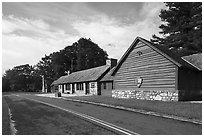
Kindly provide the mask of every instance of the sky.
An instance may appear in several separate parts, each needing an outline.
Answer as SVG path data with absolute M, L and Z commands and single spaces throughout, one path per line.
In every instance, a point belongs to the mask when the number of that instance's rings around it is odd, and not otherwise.
M 42 57 L 49 54 L 60 50 L 71 45 L 82 37 L 89 38 L 100 47 L 107 52 L 110 58 L 115 58 L 119 60 L 137 36 L 144 38 L 148 40 L 152 37 L 153 34 L 158 34 L 160 30 L 158 26 L 162 23 L 159 17 L 160 10 L 165 8 L 165 5 L 161 2 L 144 2 L 146 3 L 138 2 L 103 2 L 105 3 L 97 2 L 44 2 L 3 2 L 2 5 L 2 73 L 6 70 L 11 69 L 15 66 L 26 64 L 34 65 L 38 63 Z

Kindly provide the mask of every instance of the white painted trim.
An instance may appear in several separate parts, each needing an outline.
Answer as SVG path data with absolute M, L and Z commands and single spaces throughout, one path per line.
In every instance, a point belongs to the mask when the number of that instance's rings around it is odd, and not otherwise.
M 64 93 L 68 93 L 68 91 L 71 95 L 72 91 L 71 88 L 72 90 L 72 84 L 68 83 L 65 83 L 64 86 Z M 70 90 L 66 90 L 66 84 L 70 84 Z
M 182 57 L 183 60 L 189 64 L 193 66 L 199 70 L 202 71 L 202 69 L 201 69 L 187 60 L 186 59 Z

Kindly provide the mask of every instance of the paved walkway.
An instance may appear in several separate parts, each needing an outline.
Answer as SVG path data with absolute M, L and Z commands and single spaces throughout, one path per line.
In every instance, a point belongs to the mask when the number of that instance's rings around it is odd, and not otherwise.
M 44 94 L 34 94 L 37 96 L 48 97 L 55 98 L 55 93 L 48 93 Z M 91 95 L 77 94 L 62 94 L 62 97 L 68 97 L 81 96 L 91 96 Z

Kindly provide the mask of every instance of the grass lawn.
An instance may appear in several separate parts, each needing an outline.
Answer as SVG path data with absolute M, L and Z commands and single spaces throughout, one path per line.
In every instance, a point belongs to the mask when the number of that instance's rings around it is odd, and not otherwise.
M 187 118 L 192 119 L 202 120 L 202 104 L 200 103 L 179 102 L 172 102 L 154 101 L 145 100 L 129 99 L 122 99 L 109 97 L 101 96 L 83 96 L 79 97 L 72 97 L 72 98 L 89 101 L 100 103 L 109 104 L 113 105 L 120 106 L 137 109 L 140 109 L 148 111 L 152 111 L 156 112 L 161 113 L 178 116 Z
M 8 106 L 6 102 L 2 96 L 2 135 L 10 135 L 11 133 L 10 134 L 10 129 L 9 125 L 10 121 L 8 111 Z
M 12 118 L 15 122 L 16 126 L 15 127 L 17 130 L 17 135 L 67 135 L 65 134 L 72 135 L 105 135 L 116 134 L 112 132 L 87 121 L 77 117 L 72 114 L 66 112 L 52 107 L 35 102 L 24 99 L 19 97 L 13 96 L 6 96 L 8 97 L 4 97 L 12 113 Z M 7 127 L 7 123 L 8 123 L 6 115 L 3 115 L 3 120 L 5 124 L 2 129 L 5 133 L 6 135 Z M 5 104 L 2 105 L 5 106 Z

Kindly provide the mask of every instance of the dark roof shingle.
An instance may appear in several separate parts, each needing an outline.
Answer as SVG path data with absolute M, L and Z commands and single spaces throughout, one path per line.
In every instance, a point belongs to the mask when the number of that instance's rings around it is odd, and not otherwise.
M 112 73 L 115 68 L 114 66 L 113 68 L 100 80 L 101 82 L 106 81 L 113 81 L 113 76 L 111 76 Z
M 183 56 L 182 59 L 193 65 L 200 70 L 202 70 L 202 53 L 197 53 L 199 54 L 194 54 L 187 56 Z
M 107 72 L 110 67 L 109 65 L 105 65 L 103 66 L 97 67 L 85 70 L 79 71 L 72 73 L 69 75 L 60 77 L 58 80 L 54 81 L 51 85 L 61 84 L 66 83 L 71 83 L 82 82 L 95 81 L 99 79 L 105 72 Z
M 131 45 L 122 57 L 113 71 L 111 75 L 113 76 L 118 70 L 122 64 L 126 59 L 126 58 L 131 51 L 131 49 L 135 47 L 138 42 L 140 41 L 144 43 L 159 53 L 172 62 L 179 67 L 184 67 L 189 68 L 195 70 L 200 70 L 193 65 L 188 62 L 187 62 L 180 57 L 175 54 L 164 47 L 163 46 L 159 46 L 155 45 L 152 43 L 142 38 L 138 37 L 133 41 L 133 43 Z

